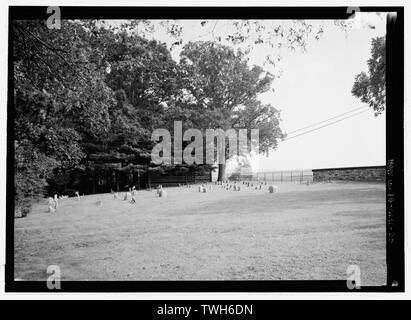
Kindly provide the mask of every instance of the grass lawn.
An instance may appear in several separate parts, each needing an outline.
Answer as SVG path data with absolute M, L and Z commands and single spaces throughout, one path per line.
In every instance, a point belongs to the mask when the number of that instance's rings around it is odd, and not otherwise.
M 278 183 L 279 192 L 271 195 L 267 191 L 242 188 L 240 192 L 228 191 L 213 185 L 212 190 L 206 193 L 199 193 L 197 188 L 167 188 L 167 198 L 157 198 L 154 192 L 138 191 L 135 205 L 107 194 L 86 196 L 79 201 L 73 198 L 60 200 L 60 209 L 54 213 L 46 213 L 47 207 L 46 202 L 35 205 L 31 214 L 25 218 L 15 219 L 15 277 L 25 280 L 47 280 L 46 268 L 50 265 L 58 265 L 61 269 L 62 280 L 241 280 L 346 279 L 346 270 L 351 263 L 360 266 L 362 285 L 384 285 L 386 280 L 385 229 L 385 184 L 361 183 L 337 183 L 305 185 Z M 102 201 L 102 207 L 94 205 L 99 197 Z

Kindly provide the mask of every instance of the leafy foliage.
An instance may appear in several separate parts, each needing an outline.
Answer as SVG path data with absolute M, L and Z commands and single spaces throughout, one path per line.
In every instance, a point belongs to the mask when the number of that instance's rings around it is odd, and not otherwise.
M 21 199 L 37 197 L 42 194 L 47 184 L 46 180 L 52 176 L 54 169 L 69 169 L 78 167 L 84 156 L 81 143 L 87 135 L 94 136 L 106 132 L 110 123 L 109 110 L 114 101 L 112 92 L 104 82 L 103 71 L 93 49 L 88 45 L 89 35 L 81 25 L 63 20 L 61 30 L 49 30 L 42 21 L 14 21 L 13 27 L 14 77 L 14 87 L 16 166 L 15 188 L 17 205 Z
M 35 199 L 38 197 L 42 196 L 45 191 L 46 186 L 48 185 L 46 179 L 51 173 L 54 167 L 59 166 L 55 159 L 48 157 L 37 148 L 28 140 L 24 140 L 15 144 L 15 158 L 14 162 L 15 176 L 15 196 L 16 206 L 18 207 L 23 204 L 27 200 Z
M 236 53 L 232 48 L 211 42 L 197 42 L 187 44 L 182 50 L 180 64 L 186 78 L 184 84 L 187 91 L 192 98 L 192 103 L 200 116 L 195 128 L 221 128 L 225 130 L 233 128 L 238 129 L 247 129 L 249 133 L 253 128 L 259 128 L 260 138 L 259 152 L 267 152 L 271 148 L 275 148 L 283 135 L 279 126 L 279 111 L 270 105 L 262 105 L 257 96 L 269 90 L 274 79 L 272 75 L 258 66 L 249 67 L 246 55 L 239 49 Z M 229 149 L 226 147 L 226 160 L 229 156 Z M 223 173 L 219 173 L 219 179 L 223 178 Z M 219 166 L 220 170 L 224 170 L 224 166 Z
M 386 83 L 385 79 L 386 71 L 386 44 L 385 37 L 378 37 L 372 40 L 371 57 L 367 62 L 368 66 L 368 73 L 362 72 L 356 76 L 352 90 L 353 95 L 361 100 L 361 102 L 366 103 L 374 110 L 376 116 L 380 114 L 385 110 L 386 96 Z

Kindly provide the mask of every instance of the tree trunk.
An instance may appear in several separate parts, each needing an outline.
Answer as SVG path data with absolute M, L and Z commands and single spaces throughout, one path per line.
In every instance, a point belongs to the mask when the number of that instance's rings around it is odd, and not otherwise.
M 218 164 L 218 179 L 216 180 L 221 181 L 223 181 L 225 177 L 225 174 L 226 164 Z

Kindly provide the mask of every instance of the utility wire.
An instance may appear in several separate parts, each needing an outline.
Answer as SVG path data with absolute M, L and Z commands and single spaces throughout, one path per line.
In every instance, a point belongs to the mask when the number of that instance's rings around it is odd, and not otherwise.
M 365 106 L 361 106 L 363 107 L 356 108 L 346 112 L 333 117 L 327 119 L 310 125 L 303 127 L 297 130 L 292 131 L 286 134 L 290 134 L 301 131 L 305 129 L 310 128 L 319 124 L 321 124 L 327 122 L 327 121 L 335 119 L 347 114 L 350 113 L 357 111 L 361 109 L 366 108 L 368 109 L 369 108 Z
M 367 111 L 369 111 L 368 107 L 367 109 L 357 113 L 349 115 L 349 116 L 343 118 L 333 122 L 327 124 L 316 128 L 302 133 L 285 139 L 282 141 L 286 141 L 296 137 L 301 136 L 314 131 L 321 129 L 333 124 L 340 122 L 344 120 L 352 117 L 363 113 Z

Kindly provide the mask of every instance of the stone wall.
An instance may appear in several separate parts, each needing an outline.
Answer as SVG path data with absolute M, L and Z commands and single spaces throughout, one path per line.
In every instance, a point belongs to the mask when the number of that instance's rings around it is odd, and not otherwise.
M 386 166 L 376 166 L 374 167 L 356 167 L 340 168 L 318 169 L 313 169 L 313 178 L 314 182 L 339 180 L 346 181 L 364 181 L 381 182 L 385 182 Z

